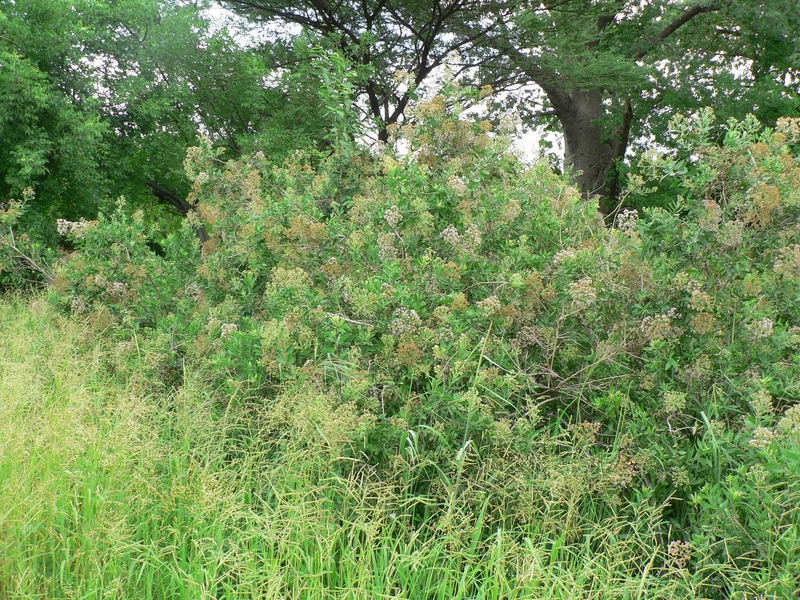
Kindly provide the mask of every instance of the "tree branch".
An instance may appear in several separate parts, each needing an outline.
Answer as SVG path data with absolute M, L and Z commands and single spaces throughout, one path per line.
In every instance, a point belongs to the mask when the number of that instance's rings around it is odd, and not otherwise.
M 194 208 L 188 202 L 173 191 L 165 187 L 154 181 L 151 180 L 146 183 L 156 197 L 163 202 L 171 205 L 185 218 Z M 200 225 L 197 229 L 197 234 L 200 241 L 201 245 L 208 241 L 209 236 L 204 226 Z
M 632 58 L 639 59 L 643 58 L 651 49 L 670 36 L 681 27 L 693 19 L 701 14 L 717 11 L 721 8 L 717 5 L 700 5 L 685 10 L 679 17 L 674 20 L 657 34 L 647 40 L 649 43 L 649 47 L 640 49 L 632 55 Z
M 256 12 L 262 12 L 272 17 L 277 17 L 289 22 L 307 26 L 320 31 L 331 32 L 324 22 L 313 19 L 305 15 L 281 10 L 273 8 L 266 4 L 255 0 L 225 0 L 227 4 L 241 7 Z

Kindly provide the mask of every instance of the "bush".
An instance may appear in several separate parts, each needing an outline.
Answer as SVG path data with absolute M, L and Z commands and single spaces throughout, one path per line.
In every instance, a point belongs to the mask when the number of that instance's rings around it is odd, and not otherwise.
M 277 461 L 283 451 L 322 444 L 332 459 L 327 467 L 345 477 L 367 476 L 400 485 L 416 498 L 411 509 L 414 524 L 437 522 L 450 532 L 455 518 L 481 518 L 487 529 L 532 523 L 576 541 L 592 525 L 639 506 L 660 507 L 666 528 L 658 533 L 664 551 L 659 568 L 676 568 L 688 584 L 714 596 L 714 589 L 783 593 L 799 565 L 800 517 L 796 509 L 800 483 L 789 470 L 798 449 L 796 408 L 800 392 L 800 244 L 800 164 L 787 148 L 798 136 L 797 121 L 783 120 L 776 131 L 762 130 L 754 120 L 728 123 L 723 145 L 708 144 L 711 115 L 673 121 L 686 152 L 652 158 L 633 182 L 642 196 L 662 177 L 682 177 L 682 194 L 671 208 L 621 214 L 612 230 L 569 183 L 541 163 L 528 167 L 508 152 L 508 138 L 487 122 L 471 123 L 452 100 L 439 95 L 417 108 L 417 122 L 394 131 L 405 152 L 335 154 L 315 168 L 303 153 L 280 165 L 259 154 L 224 163 L 209 145 L 191 150 L 185 163 L 197 212 L 179 232 L 157 242 L 142 218 L 119 211 L 71 233 L 77 250 L 59 264 L 52 287 L 54 300 L 76 312 L 100 313 L 119 335 L 148 339 L 157 357 L 141 381 L 178 385 L 186 365 L 203 370 L 221 410 L 233 406 L 252 411 Z M 201 224 L 210 236 L 201 248 L 193 230 Z M 736 564 L 736 578 L 718 565 Z

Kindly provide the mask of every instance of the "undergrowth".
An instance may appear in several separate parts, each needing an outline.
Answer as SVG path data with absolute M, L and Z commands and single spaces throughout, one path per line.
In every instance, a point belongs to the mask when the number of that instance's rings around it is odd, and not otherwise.
M 279 461 L 262 429 L 268 416 L 232 406 L 222 414 L 213 410 L 207 385 L 186 372 L 186 383 L 176 394 L 142 396 L 139 383 L 117 369 L 121 362 L 134 371 L 147 359 L 134 347 L 119 348 L 91 319 L 63 318 L 39 299 L 31 302 L 5 301 L 0 307 L 0 431 L 0 495 L 3 499 L 0 541 L 0 581 L 3 598 L 406 598 L 410 599 L 499 598 L 695 598 L 713 596 L 725 585 L 776 585 L 769 564 L 751 572 L 739 569 L 733 560 L 717 563 L 702 549 L 668 543 L 681 537 L 664 515 L 667 508 L 647 495 L 622 501 L 614 511 L 592 509 L 588 497 L 565 498 L 558 493 L 546 493 L 526 523 L 505 527 L 492 524 L 491 505 L 503 499 L 506 473 L 486 471 L 487 490 L 463 485 L 456 476 L 447 483 L 448 503 L 427 508 L 431 498 L 415 495 L 411 482 L 385 481 L 368 469 L 341 477 L 338 457 L 320 431 L 311 441 L 301 432 L 284 445 Z M 581 452 L 542 445 L 535 460 L 580 477 Z M 750 474 L 729 475 L 720 485 L 731 496 L 746 490 Z M 469 468 L 468 457 L 453 456 L 454 463 Z M 762 497 L 768 511 L 780 508 Z M 430 512 L 432 518 L 419 520 L 418 512 Z
M 2 413 L 0 580 L 8 597 L 481 599 L 520 598 L 787 598 L 797 590 L 800 567 L 800 361 L 800 167 L 791 147 L 800 136 L 797 120 L 782 120 L 774 132 L 748 120 L 717 127 L 710 112 L 672 122 L 679 153 L 650 157 L 631 179 L 631 190 L 643 198 L 665 181 L 682 192 L 668 209 L 620 213 L 612 229 L 567 181 L 544 164 L 526 166 L 508 152 L 509 139 L 489 122 L 471 123 L 452 99 L 439 96 L 418 106 L 415 122 L 393 132 L 405 150 L 376 156 L 347 145 L 324 157 L 301 154 L 278 164 L 259 154 L 224 163 L 210 144 L 192 150 L 186 160 L 195 210 L 180 231 L 165 235 L 120 201 L 117 211 L 94 222 L 59 223 L 71 246 L 45 273 L 50 290 L 29 307 L 12 300 L 3 306 Z M 14 230 L 22 203 L 1 214 L 6 269 L 45 264 Z

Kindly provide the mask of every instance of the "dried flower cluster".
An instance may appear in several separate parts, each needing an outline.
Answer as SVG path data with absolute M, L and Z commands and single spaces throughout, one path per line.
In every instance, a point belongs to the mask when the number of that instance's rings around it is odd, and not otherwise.
M 689 562 L 692 558 L 694 551 L 693 545 L 689 542 L 681 540 L 672 540 L 668 547 L 668 555 L 671 567 L 678 569 L 684 569 L 688 566 Z
M 88 231 L 96 225 L 96 221 L 87 221 L 83 220 L 77 221 L 70 221 L 63 219 L 58 219 L 56 222 L 56 228 L 59 235 L 72 237 L 78 239 L 82 238 Z
M 422 325 L 422 321 L 418 314 L 415 310 L 401 307 L 395 310 L 394 317 L 389 325 L 389 330 L 393 335 L 398 336 L 406 334 L 415 334 Z
M 597 297 L 597 292 L 594 286 L 593 281 L 590 277 L 585 277 L 577 281 L 569 284 L 569 293 L 574 307 L 579 311 L 583 311 L 595 305 Z
M 773 320 L 769 318 L 764 318 L 747 325 L 747 328 L 753 338 L 757 340 L 760 339 L 764 339 L 769 337 L 773 334 L 774 326 Z

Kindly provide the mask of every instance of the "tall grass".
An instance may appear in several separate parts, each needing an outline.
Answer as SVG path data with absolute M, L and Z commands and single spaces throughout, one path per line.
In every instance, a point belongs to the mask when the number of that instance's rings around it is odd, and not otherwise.
M 237 598 L 462 600 L 528 598 L 701 598 L 735 576 L 727 566 L 708 563 L 691 570 L 666 568 L 665 543 L 671 534 L 659 507 L 641 498 L 626 505 L 626 519 L 609 513 L 591 521 L 592 510 L 570 515 L 556 500 L 542 499 L 527 525 L 505 528 L 490 513 L 503 488 L 476 493 L 454 487 L 447 506 L 427 507 L 404 481 L 383 481 L 374 473 L 339 468 L 340 457 L 325 443 L 287 443 L 277 453 L 256 408 L 215 412 L 201 380 L 189 371 L 181 391 L 165 397 L 144 397 L 136 381 L 137 361 L 146 360 L 134 346 L 120 346 L 95 324 L 60 317 L 41 301 L 8 300 L 0 304 L 0 598 L 232 599 Z M 482 505 L 463 509 L 480 497 Z

